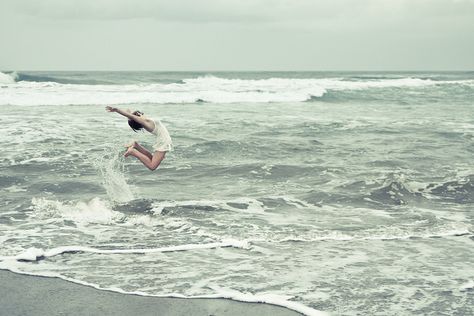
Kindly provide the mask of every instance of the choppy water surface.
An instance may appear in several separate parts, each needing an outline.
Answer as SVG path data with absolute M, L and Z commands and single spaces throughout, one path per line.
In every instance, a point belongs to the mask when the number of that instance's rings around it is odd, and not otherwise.
M 0 268 L 42 275 L 56 275 L 101 287 L 153 295 L 220 296 L 278 302 L 309 314 L 319 310 L 339 315 L 368 314 L 405 315 L 409 314 L 462 315 L 474 314 L 474 209 L 474 159 L 474 73 L 226 73 L 208 74 L 184 73 L 0 73 L 0 137 L 3 149 L 0 155 Z M 138 109 L 165 122 L 176 146 L 156 172 L 150 172 L 135 160 L 122 158 L 122 145 L 135 138 L 150 147 L 154 139 L 146 134 L 134 134 L 120 116 L 104 112 L 105 103 Z

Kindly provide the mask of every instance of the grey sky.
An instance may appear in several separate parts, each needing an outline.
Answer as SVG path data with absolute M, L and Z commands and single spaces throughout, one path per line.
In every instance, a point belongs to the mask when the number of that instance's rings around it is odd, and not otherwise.
M 474 0 L 168 0 L 0 0 L 0 69 L 9 70 L 474 70 Z

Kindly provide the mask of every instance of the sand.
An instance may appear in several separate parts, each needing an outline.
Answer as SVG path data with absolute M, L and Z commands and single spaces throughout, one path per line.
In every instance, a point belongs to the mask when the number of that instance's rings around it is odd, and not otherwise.
M 112 315 L 116 316 L 127 315 L 199 315 L 214 316 L 227 315 L 291 316 L 300 314 L 285 308 L 266 304 L 238 302 L 226 299 L 189 299 L 146 297 L 135 295 L 129 295 L 108 291 L 104 291 L 55 278 L 51 278 L 21 275 L 6 271 L 0 271 L 0 315 L 10 316 L 21 315 L 25 316 L 32 315 L 38 316 L 45 315 Z

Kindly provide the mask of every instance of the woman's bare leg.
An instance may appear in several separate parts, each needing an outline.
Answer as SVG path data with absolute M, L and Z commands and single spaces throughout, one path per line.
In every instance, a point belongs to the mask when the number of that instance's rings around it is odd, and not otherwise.
M 138 143 L 139 142 L 134 141 L 133 142 L 125 146 L 128 148 L 132 146 L 140 152 L 144 154 L 150 159 L 152 159 L 153 154 L 145 148 Z M 127 154 L 128 150 L 126 153 Z
M 125 154 L 126 157 L 130 155 L 134 156 L 135 157 L 141 161 L 147 168 L 151 170 L 155 170 L 160 164 L 165 157 L 166 152 L 156 151 L 153 154 L 151 158 L 137 149 L 131 146 L 130 146 L 126 153 Z

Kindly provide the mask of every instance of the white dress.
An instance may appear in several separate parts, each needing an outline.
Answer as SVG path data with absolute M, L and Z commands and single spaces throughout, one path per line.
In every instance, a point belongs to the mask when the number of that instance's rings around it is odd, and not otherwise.
M 156 136 L 156 141 L 154 145 L 153 144 L 153 149 L 156 151 L 163 151 L 161 152 L 171 151 L 173 146 L 171 138 L 167 129 L 166 128 L 158 118 L 157 120 L 153 120 L 155 125 L 154 129 L 151 133 Z

